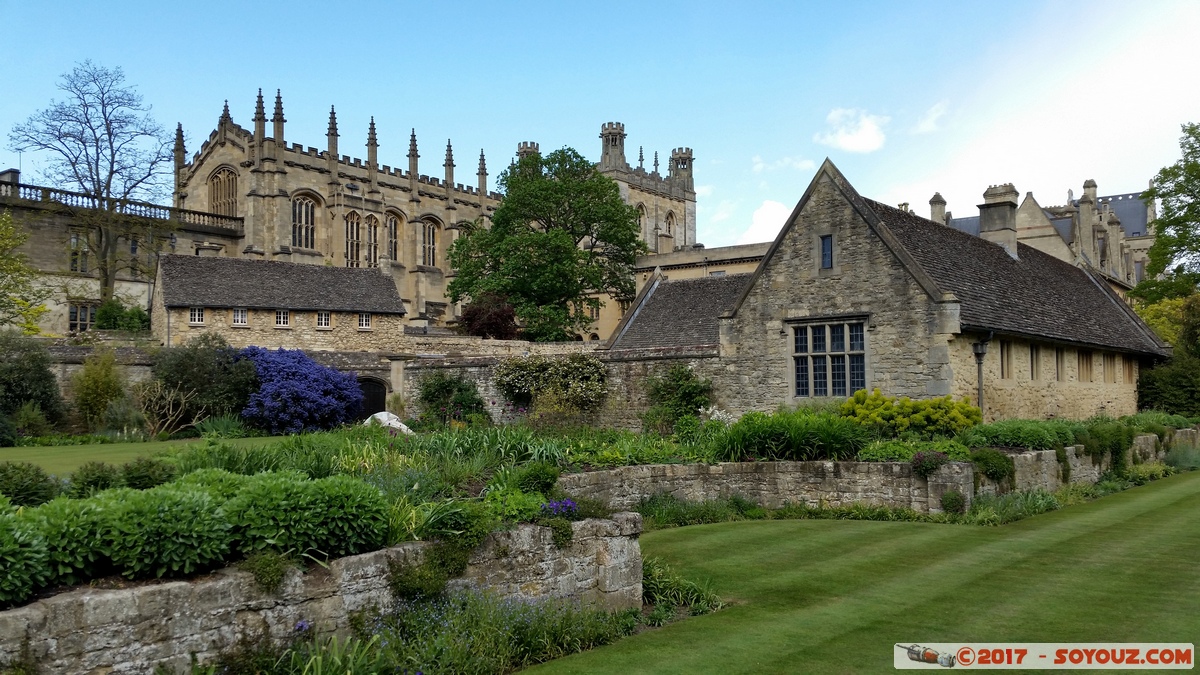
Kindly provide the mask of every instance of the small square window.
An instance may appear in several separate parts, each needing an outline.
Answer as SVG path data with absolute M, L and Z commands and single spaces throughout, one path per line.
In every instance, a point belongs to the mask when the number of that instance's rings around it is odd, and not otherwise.
M 86 331 L 94 327 L 95 320 L 95 316 L 97 308 L 95 305 L 71 304 L 69 307 L 69 330 L 72 332 L 79 332 Z
M 276 310 L 276 314 L 275 323 L 276 327 L 288 327 L 290 324 L 290 314 L 289 310 Z
M 189 324 L 196 325 L 200 325 L 204 324 L 204 308 L 200 307 L 194 307 L 189 309 Z
M 360 330 L 369 330 L 371 327 L 371 313 L 360 313 L 358 320 L 358 326 Z
M 316 315 L 316 327 L 320 329 L 326 329 L 331 328 L 331 315 L 329 311 L 318 311 Z
M 248 326 L 248 310 L 243 308 L 234 308 L 233 313 L 232 324 L 235 326 Z
M 833 254 L 832 235 L 822 235 L 820 238 L 821 269 L 833 269 Z

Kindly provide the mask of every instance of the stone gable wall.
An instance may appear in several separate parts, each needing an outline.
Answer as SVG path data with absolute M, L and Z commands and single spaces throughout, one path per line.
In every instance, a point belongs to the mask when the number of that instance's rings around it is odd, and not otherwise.
M 249 573 L 231 567 L 192 581 L 174 581 L 113 590 L 81 588 L 0 613 L 0 664 L 18 657 L 25 639 L 44 673 L 149 673 L 161 664 L 176 673 L 186 673 L 193 654 L 203 663 L 236 644 L 240 637 L 265 633 L 278 641 L 286 638 L 301 619 L 311 622 L 319 633 L 347 635 L 352 614 L 375 607 L 385 610 L 392 602 L 387 585 L 388 561 L 419 563 L 428 544 L 417 542 L 332 561 L 327 569 L 290 570 L 278 594 L 261 593 Z M 641 607 L 641 555 L 638 540 L 642 518 L 636 513 L 617 513 L 609 520 L 588 520 L 574 523 L 574 540 L 566 549 L 555 548 L 549 528 L 526 525 L 493 534 L 473 553 L 465 575 L 453 581 L 451 586 L 485 588 L 507 597 L 572 599 L 612 610 Z
M 763 263 L 760 274 L 735 317 L 721 320 L 721 361 L 726 368 L 716 387 L 727 406 L 738 413 L 801 401 L 793 397 L 792 325 L 851 315 L 864 317 L 866 324 L 866 387 L 880 388 L 885 395 L 923 398 L 948 394 L 953 379 L 947 345 L 957 328 L 957 303 L 939 307 L 828 178 L 821 180 L 771 258 Z M 820 270 L 820 235 L 833 235 L 833 269 Z

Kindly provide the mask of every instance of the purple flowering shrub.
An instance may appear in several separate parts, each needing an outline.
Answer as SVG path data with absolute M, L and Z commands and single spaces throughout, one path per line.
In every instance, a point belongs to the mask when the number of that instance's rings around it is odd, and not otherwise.
M 541 505 L 542 515 L 550 517 L 563 517 L 568 519 L 572 519 L 578 514 L 578 506 L 572 499 L 567 498 L 562 500 L 548 502 Z
M 269 350 L 258 347 L 247 347 L 241 351 L 241 357 L 254 363 L 260 384 L 259 390 L 251 396 L 242 416 L 252 425 L 276 434 L 330 429 L 354 420 L 361 411 L 363 400 L 361 389 L 354 375 L 341 372 L 318 364 L 300 350 Z

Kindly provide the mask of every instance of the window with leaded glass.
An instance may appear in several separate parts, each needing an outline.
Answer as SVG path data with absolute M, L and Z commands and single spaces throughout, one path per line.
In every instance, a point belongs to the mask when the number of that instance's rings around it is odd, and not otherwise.
M 370 214 L 366 219 L 365 225 L 366 229 L 366 255 L 365 259 L 367 267 L 378 267 L 379 235 L 379 223 L 377 218 Z
M 80 304 L 70 304 L 68 310 L 68 317 L 69 331 L 74 332 L 80 332 L 89 330 L 94 327 L 96 311 L 97 309 L 96 305 Z
M 237 175 L 231 168 L 223 167 L 214 173 L 209 180 L 209 211 L 223 216 L 237 216 Z
M 71 231 L 69 241 L 69 268 L 71 272 L 88 273 L 89 252 L 89 248 L 87 236 L 84 232 L 78 231 Z
M 292 202 L 293 219 L 292 226 L 292 247 L 315 249 L 315 233 L 316 201 L 307 197 L 297 197 Z
M 345 217 L 345 250 L 344 254 L 346 267 L 360 267 L 361 218 L 357 212 L 350 211 Z
M 794 397 L 846 397 L 858 390 L 866 388 L 865 367 L 865 326 L 862 320 L 799 325 L 792 326 Z
M 388 213 L 385 217 L 385 223 L 388 240 L 387 247 L 388 256 L 392 261 L 399 262 L 398 248 L 399 217 L 393 213 Z
M 422 231 L 423 235 L 422 240 L 422 264 L 426 266 L 433 267 L 437 267 L 437 253 L 436 248 L 437 226 L 433 223 L 427 222 L 423 224 Z

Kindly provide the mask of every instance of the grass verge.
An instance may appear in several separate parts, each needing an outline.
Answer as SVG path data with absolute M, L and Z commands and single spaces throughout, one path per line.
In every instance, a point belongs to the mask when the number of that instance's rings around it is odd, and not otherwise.
M 98 461 L 121 464 L 138 457 L 150 456 L 167 449 L 180 448 L 192 443 L 204 442 L 200 439 L 173 440 L 175 441 L 99 444 L 37 447 L 14 447 L 0 449 L 0 461 L 29 462 L 42 466 L 47 472 L 64 478 L 85 462 Z M 222 441 L 231 445 L 242 446 L 257 446 L 279 441 L 282 437 L 260 437 Z
M 643 555 L 660 557 L 690 579 L 701 579 L 732 605 L 719 612 L 630 637 L 616 644 L 539 666 L 532 673 L 652 672 L 657 673 L 853 673 L 890 671 L 895 643 L 968 641 L 983 642 L 1193 642 L 1200 631 L 1200 567 L 1193 563 L 1200 555 L 1200 472 L 1189 472 L 1106 497 L 997 528 L 964 528 L 925 523 L 815 520 L 750 521 L 660 530 L 642 536 Z

